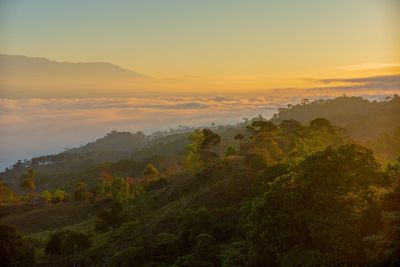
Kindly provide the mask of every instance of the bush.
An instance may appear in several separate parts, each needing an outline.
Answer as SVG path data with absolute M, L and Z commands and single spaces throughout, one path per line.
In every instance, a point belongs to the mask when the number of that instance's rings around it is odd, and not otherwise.
M 45 247 L 45 253 L 49 255 L 70 255 L 78 253 L 88 249 L 91 244 L 90 240 L 84 233 L 66 230 L 67 231 L 62 231 L 54 233 L 51 235 Z
M 66 255 L 70 255 L 78 253 L 87 250 L 91 245 L 91 240 L 84 234 L 80 232 L 69 232 L 66 236 L 61 244 L 61 249 L 62 253 Z
M 122 203 L 118 201 L 113 201 L 115 202 L 112 202 L 110 207 L 108 210 L 101 212 L 98 216 L 98 221 L 96 222 L 95 229 L 97 231 L 104 231 L 111 227 L 113 228 L 117 228 L 121 226 L 121 224 L 125 222 L 127 216 L 125 212 L 124 207 Z
M 48 255 L 58 255 L 62 254 L 61 248 L 61 244 L 65 238 L 67 234 L 67 232 L 65 231 L 61 231 L 59 232 L 53 233 L 46 244 L 45 249 L 45 253 Z

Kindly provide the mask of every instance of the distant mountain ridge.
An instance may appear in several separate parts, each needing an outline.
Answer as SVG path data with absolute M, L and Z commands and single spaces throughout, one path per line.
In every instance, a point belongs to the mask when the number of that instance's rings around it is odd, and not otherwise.
M 78 62 L 74 63 L 70 62 L 61 62 L 55 61 L 42 57 L 31 57 L 20 55 L 10 55 L 0 54 L 0 75 L 16 75 L 21 72 L 42 73 L 49 72 L 67 75 L 98 75 L 102 74 L 122 76 L 142 77 L 146 77 L 145 75 L 125 69 L 119 66 L 106 62 Z
M 143 93 L 143 85 L 153 80 L 150 77 L 121 67 L 107 62 L 92 62 L 88 63 L 80 62 L 74 63 L 53 61 L 46 58 L 38 57 L 30 57 L 19 55 L 8 55 L 0 54 L 0 97 L 9 98 L 37 98 L 80 97 L 89 97 L 110 96 L 139 93 Z

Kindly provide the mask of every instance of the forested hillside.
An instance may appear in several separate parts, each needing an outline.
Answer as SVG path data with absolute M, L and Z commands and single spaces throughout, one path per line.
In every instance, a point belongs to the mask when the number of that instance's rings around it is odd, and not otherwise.
M 112 132 L 103 138 L 80 148 L 69 149 L 57 155 L 40 157 L 17 165 L 3 174 L 6 178 L 1 182 L 0 231 L 0 256 L 8 265 L 39 266 L 279 266 L 396 266 L 400 264 L 400 139 L 399 130 L 400 98 L 395 96 L 383 102 L 370 102 L 361 98 L 345 97 L 295 105 L 281 110 L 270 120 L 261 116 L 243 121 L 236 125 L 194 129 L 187 128 L 151 135 Z
M 299 104 L 294 105 L 290 105 L 286 108 L 280 109 L 278 113 L 274 116 L 273 121 L 279 122 L 283 120 L 292 119 L 296 120 L 302 123 L 308 123 L 313 119 L 317 117 L 325 118 L 329 120 L 334 124 L 345 128 L 349 135 L 358 140 L 364 140 L 373 139 L 384 133 L 391 134 L 397 129 L 400 124 L 400 96 L 394 95 L 393 97 L 389 97 L 384 101 L 369 101 L 360 97 L 352 97 L 344 96 L 332 99 L 325 100 L 321 99 L 310 102 L 306 99 Z

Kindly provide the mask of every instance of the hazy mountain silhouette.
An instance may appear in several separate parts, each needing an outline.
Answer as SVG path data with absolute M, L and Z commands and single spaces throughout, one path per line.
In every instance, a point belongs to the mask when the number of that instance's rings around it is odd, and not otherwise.
M 63 75 L 73 77 L 86 76 L 109 75 L 121 77 L 145 77 L 144 75 L 125 69 L 113 64 L 105 62 L 92 62 L 88 63 L 84 62 L 73 63 L 67 62 L 57 62 L 41 57 L 30 57 L 18 55 L 8 55 L 0 54 L 0 75 L 10 75 L 33 74 L 50 74 Z
M 45 58 L 14 55 L 8 55 L 0 54 L 0 88 L 1 96 L 6 97 L 24 97 L 83 96 L 94 96 L 98 93 L 107 88 L 120 89 L 129 87 L 130 89 L 139 83 L 150 79 L 149 77 L 136 72 L 131 71 L 110 63 L 104 62 L 80 63 L 59 62 L 53 61 Z

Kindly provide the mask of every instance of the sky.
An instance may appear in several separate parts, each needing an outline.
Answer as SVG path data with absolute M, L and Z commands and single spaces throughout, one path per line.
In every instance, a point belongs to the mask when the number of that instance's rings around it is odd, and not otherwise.
M 102 136 L 111 130 L 132 131 L 143 130 L 148 133 L 181 125 L 202 126 L 212 123 L 229 124 L 257 115 L 271 116 L 277 108 L 304 99 L 325 98 L 343 94 L 364 96 L 370 99 L 382 99 L 400 90 L 400 0 L 281 0 L 277 1 L 259 0 L 125 0 L 116 1 L 96 0 L 0 0 L 0 54 L 42 57 L 58 62 L 108 62 L 146 76 L 140 83 L 137 79 L 117 80 L 95 79 L 61 78 L 49 72 L 27 74 L 7 77 L 0 70 L 0 169 L 10 165 L 17 160 L 62 151 L 64 147 L 79 146 Z M 94 88 L 81 95 L 74 95 L 70 92 L 83 92 L 89 84 Z M 18 83 L 24 90 L 16 92 L 14 86 Z M 19 93 L 19 98 L 4 93 Z M 2 82 L 10 78 L 9 85 Z
M 400 4 L 398 0 L 307 0 L 301 1 L 283 0 L 277 1 L 255 0 L 200 0 L 153 0 L 139 1 L 71 0 L 67 1 L 49 0 L 0 0 L 0 53 L 44 57 L 59 61 L 79 62 L 106 61 L 154 77 L 200 77 L 204 79 L 220 79 L 220 83 L 249 79 L 259 82 L 258 86 L 268 86 L 268 80 L 272 78 L 283 84 L 281 77 L 291 77 L 316 74 L 324 70 L 331 70 L 330 74 L 334 75 L 337 68 L 351 65 L 394 64 L 400 62 L 399 41 Z

